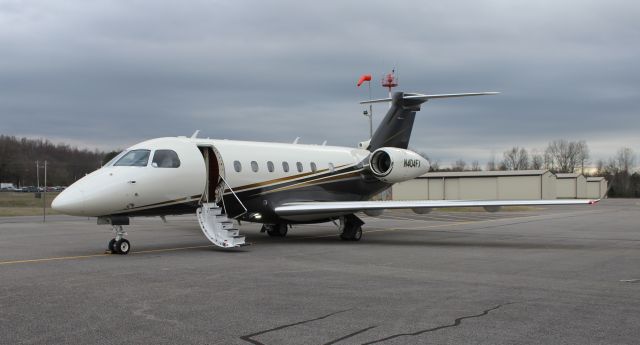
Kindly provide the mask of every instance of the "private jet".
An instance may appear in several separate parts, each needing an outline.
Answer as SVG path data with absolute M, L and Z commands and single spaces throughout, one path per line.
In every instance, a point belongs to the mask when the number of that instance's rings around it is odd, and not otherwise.
M 195 214 L 205 237 L 218 247 L 234 248 L 246 245 L 245 237 L 238 232 L 241 221 L 263 223 L 261 231 L 273 237 L 284 237 L 293 224 L 335 222 L 342 240 L 357 241 L 361 239 L 363 221 L 355 214 L 362 212 L 370 216 L 377 216 L 387 209 L 409 209 L 421 214 L 436 208 L 461 207 L 482 207 L 492 212 L 503 206 L 593 204 L 598 200 L 451 200 L 373 201 L 372 197 L 386 190 L 396 183 L 413 179 L 429 171 L 429 162 L 417 153 L 407 149 L 416 114 L 425 102 L 436 99 L 498 94 L 491 92 L 425 95 L 416 93 L 394 92 L 390 98 L 365 101 L 361 104 L 390 102 L 389 110 L 370 139 L 359 144 L 358 148 L 292 143 L 282 143 L 217 140 L 198 138 L 198 131 L 190 137 L 173 137 L 148 140 L 126 149 L 101 168 L 80 179 L 57 196 L 52 204 L 52 209 L 68 215 L 96 217 L 98 224 L 111 225 L 115 235 L 108 243 L 108 251 L 125 255 L 132 249 L 123 227 L 130 224 L 130 217 Z

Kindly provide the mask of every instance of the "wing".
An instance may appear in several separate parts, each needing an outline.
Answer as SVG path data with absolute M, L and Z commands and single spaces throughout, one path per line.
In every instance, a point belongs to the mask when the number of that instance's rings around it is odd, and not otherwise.
M 309 216 L 313 215 L 334 216 L 343 215 L 361 211 L 373 210 L 396 209 L 425 209 L 459 207 L 489 207 L 512 206 L 560 205 L 593 205 L 600 200 L 576 199 L 560 200 L 426 200 L 404 201 L 353 201 L 331 202 L 298 202 L 286 203 L 275 208 L 275 212 L 280 216 L 285 218 L 290 217 Z

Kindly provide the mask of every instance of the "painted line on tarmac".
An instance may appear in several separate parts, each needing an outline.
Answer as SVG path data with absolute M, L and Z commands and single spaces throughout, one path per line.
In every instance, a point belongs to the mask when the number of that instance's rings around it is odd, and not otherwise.
M 92 258 L 99 257 L 103 257 L 118 254 L 103 253 L 99 254 L 95 254 L 74 256 L 54 257 L 35 259 L 15 260 L 9 261 L 0 261 L 0 266 L 3 265 L 19 264 L 28 263 L 36 263 L 56 261 L 63 260 L 72 260 Z M 179 247 L 159 249 L 137 251 L 128 253 L 129 255 L 154 253 L 159 252 L 166 252 L 183 250 L 213 247 L 215 246 L 212 244 L 210 245 L 193 246 L 185 247 Z

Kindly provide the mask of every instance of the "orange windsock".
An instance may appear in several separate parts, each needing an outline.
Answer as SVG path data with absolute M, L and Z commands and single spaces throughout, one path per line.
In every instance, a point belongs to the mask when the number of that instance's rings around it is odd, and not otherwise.
M 359 87 L 365 81 L 371 81 L 372 78 L 370 74 L 363 74 L 358 81 L 357 86 Z

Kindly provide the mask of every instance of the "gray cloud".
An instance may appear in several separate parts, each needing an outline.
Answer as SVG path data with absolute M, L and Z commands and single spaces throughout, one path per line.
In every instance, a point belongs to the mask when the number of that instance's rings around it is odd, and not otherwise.
M 640 151 L 638 106 L 640 78 L 639 60 L 640 5 L 626 1 L 455 1 L 451 2 L 421 1 L 312 2 L 204 1 L 173 2 L 165 1 L 10 1 L 0 1 L 0 45 L 4 48 L 0 66 L 0 133 L 46 137 L 102 148 L 123 147 L 148 138 L 170 135 L 188 135 L 198 128 L 204 136 L 232 139 L 286 141 L 301 135 L 303 142 L 353 145 L 367 136 L 368 127 L 357 101 L 367 97 L 366 90 L 353 86 L 360 73 L 374 73 L 374 97 L 384 97 L 385 91 L 377 85 L 383 72 L 397 65 L 402 90 L 424 92 L 502 91 L 501 96 L 428 102 L 418 117 L 411 146 L 447 163 L 459 159 L 484 161 L 513 145 L 543 148 L 549 140 L 560 138 L 588 140 L 595 159 L 612 155 L 617 147 L 628 146 Z M 376 106 L 375 119 L 380 121 L 385 106 Z

